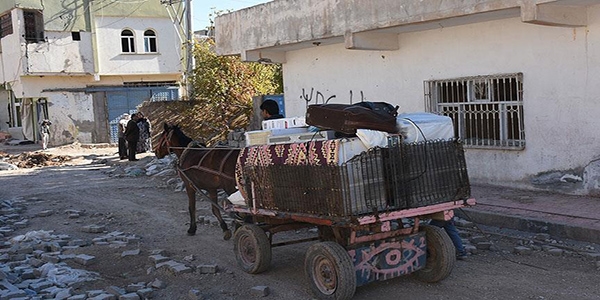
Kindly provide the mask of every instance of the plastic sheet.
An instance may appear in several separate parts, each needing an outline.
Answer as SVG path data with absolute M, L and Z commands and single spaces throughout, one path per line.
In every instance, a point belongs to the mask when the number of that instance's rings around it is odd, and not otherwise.
M 400 133 L 404 138 L 404 142 L 410 143 L 415 142 L 420 142 L 426 140 L 434 140 L 439 139 L 446 140 L 454 138 L 454 129 L 452 119 L 448 117 L 425 112 L 417 112 L 415 113 L 405 113 L 398 115 L 397 122 Z

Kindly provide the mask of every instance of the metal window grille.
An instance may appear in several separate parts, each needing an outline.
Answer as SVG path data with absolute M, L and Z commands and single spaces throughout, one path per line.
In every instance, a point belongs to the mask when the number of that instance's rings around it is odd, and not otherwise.
M 523 104 L 523 73 L 506 74 L 466 77 L 453 79 L 425 81 L 424 87 L 425 91 L 425 101 L 426 109 L 431 112 L 451 117 L 454 123 L 456 137 L 462 139 L 466 148 L 485 148 L 521 150 L 525 148 L 525 138 Z
M 39 11 L 24 11 L 23 14 L 24 20 L 25 36 L 25 40 L 29 43 L 33 43 L 42 42 L 45 40 L 44 33 L 43 14 Z
M 12 20 L 10 12 L 0 16 L 0 38 L 2 38 L 13 33 Z
M 380 212 L 407 209 L 466 199 L 470 198 L 470 187 L 462 144 L 455 140 L 445 141 L 438 140 L 407 144 L 400 142 L 390 142 L 389 148 L 373 148 L 358 155 L 340 166 L 334 165 L 317 166 L 313 165 L 278 165 L 256 166 L 247 165 L 242 168 L 248 205 L 283 212 L 312 214 L 328 218 L 356 216 Z

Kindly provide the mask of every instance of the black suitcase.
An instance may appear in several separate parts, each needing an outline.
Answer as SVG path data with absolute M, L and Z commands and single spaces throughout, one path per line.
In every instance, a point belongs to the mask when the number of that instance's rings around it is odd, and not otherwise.
M 306 115 L 306 124 L 326 129 L 329 129 L 346 134 L 355 134 L 357 129 L 369 129 L 388 132 L 389 133 L 397 133 L 396 117 L 392 114 L 382 113 L 373 110 L 359 105 L 337 104 L 317 104 L 313 105 L 309 105 Z

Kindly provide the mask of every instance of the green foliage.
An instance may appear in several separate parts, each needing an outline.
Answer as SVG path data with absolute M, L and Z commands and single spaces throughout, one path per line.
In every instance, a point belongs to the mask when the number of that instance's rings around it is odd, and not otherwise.
M 198 121 L 203 123 L 203 135 L 209 144 L 225 139 L 228 132 L 234 129 L 244 128 L 248 125 L 252 112 L 252 97 L 256 96 L 281 93 L 282 89 L 281 65 L 265 65 L 257 63 L 243 62 L 236 56 L 217 56 L 213 51 L 214 41 L 209 38 L 194 45 L 195 68 L 191 80 L 194 90 L 191 99 L 201 100 L 196 114 Z

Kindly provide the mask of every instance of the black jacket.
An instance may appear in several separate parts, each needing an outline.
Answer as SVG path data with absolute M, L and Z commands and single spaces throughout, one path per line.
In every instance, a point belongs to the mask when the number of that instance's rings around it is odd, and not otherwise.
M 124 134 L 125 139 L 128 141 L 138 141 L 139 139 L 139 128 L 137 125 L 136 121 L 133 120 L 129 120 L 126 127 Z

